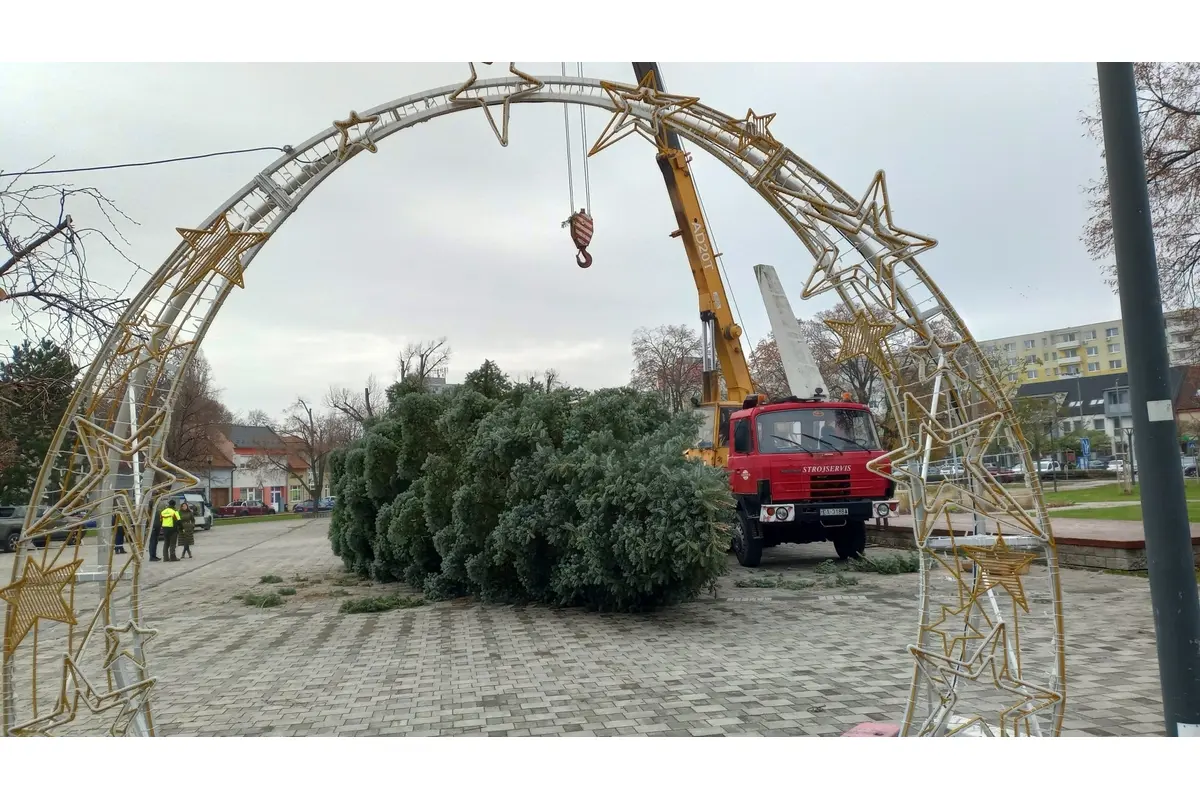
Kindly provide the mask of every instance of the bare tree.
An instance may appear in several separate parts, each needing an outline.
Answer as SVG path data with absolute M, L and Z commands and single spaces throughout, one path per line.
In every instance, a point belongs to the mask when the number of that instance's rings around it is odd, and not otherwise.
M 342 387 L 330 386 L 325 399 L 325 406 L 342 414 L 360 430 L 375 416 L 375 405 L 385 395 L 376 376 L 372 374 L 368 378 L 366 384 L 361 393 Z
M 777 342 L 772 334 L 759 341 L 750 354 L 749 364 L 755 389 L 771 398 L 780 398 L 789 396 L 791 392 Z
M 240 415 L 236 420 L 237 424 L 262 427 L 274 427 L 275 423 L 273 419 L 264 411 L 260 409 L 253 409 L 243 415 Z
M 634 364 L 630 385 L 639 390 L 658 393 L 671 412 L 680 412 L 691 398 L 701 394 L 702 364 L 700 356 L 700 341 L 698 333 L 686 325 L 664 325 L 653 329 L 641 328 L 634 331 L 632 342 Z
M 285 413 L 276 430 L 283 442 L 285 453 L 267 455 L 272 464 L 298 481 L 315 504 L 319 501 L 328 479 L 329 456 L 334 450 L 350 441 L 353 435 L 353 427 L 345 416 L 337 413 L 319 414 L 314 405 L 301 396 Z
M 35 183 L 28 173 L 15 173 L 0 178 L 0 298 L 12 317 L 14 327 L 31 340 L 51 339 L 72 352 L 90 357 L 92 348 L 103 339 L 128 303 L 122 297 L 137 268 L 116 243 L 126 244 L 113 218 L 136 224 L 95 188 Z M 102 243 L 131 264 L 129 279 L 122 288 L 108 287 L 91 278 L 87 266 L 87 242 L 94 240 Z
M 202 352 L 196 352 L 180 379 L 166 442 L 167 451 L 172 460 L 185 468 L 205 465 L 216 453 L 219 436 L 233 420 L 233 416 L 219 399 L 220 392 L 212 379 L 212 368 Z
M 397 360 L 397 372 L 399 382 L 413 381 L 424 387 L 431 377 L 445 377 L 452 351 L 447 342 L 447 338 L 443 336 L 439 339 L 409 343 L 401 351 Z
M 1138 63 L 1135 67 L 1151 215 L 1153 221 L 1157 261 L 1164 303 L 1169 309 L 1196 307 L 1200 278 L 1200 98 L 1200 62 Z M 1082 237 L 1091 255 L 1102 262 L 1110 284 L 1115 286 L 1115 268 L 1106 166 L 1102 162 L 1103 176 L 1088 187 L 1091 215 Z M 1084 117 L 1089 134 L 1102 143 L 1101 121 L 1098 113 Z M 1200 314 L 1185 318 L 1193 335 L 1200 330 Z

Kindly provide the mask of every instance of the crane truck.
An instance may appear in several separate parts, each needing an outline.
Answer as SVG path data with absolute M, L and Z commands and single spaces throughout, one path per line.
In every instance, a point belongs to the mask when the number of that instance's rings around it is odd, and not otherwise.
M 822 381 L 773 269 L 761 264 L 756 271 L 784 362 L 792 396 L 771 401 L 756 392 L 741 344 L 742 332 L 731 311 L 689 163 L 678 134 L 663 125 L 656 133 L 657 159 L 679 227 L 670 235 L 682 239 L 698 294 L 701 321 L 702 373 L 699 432 L 689 456 L 726 469 L 737 506 L 737 526 L 730 544 L 741 565 L 758 567 L 763 549 L 784 543 L 833 542 L 839 559 L 861 556 L 866 545 L 866 522 L 873 517 L 885 517 L 893 511 L 894 482 L 867 469 L 866 463 L 884 455 L 869 407 L 847 401 L 834 402 L 823 395 Z M 661 74 L 654 62 L 633 62 L 638 83 L 648 82 L 657 92 L 664 92 Z M 720 382 L 723 377 L 727 396 L 721 399 Z

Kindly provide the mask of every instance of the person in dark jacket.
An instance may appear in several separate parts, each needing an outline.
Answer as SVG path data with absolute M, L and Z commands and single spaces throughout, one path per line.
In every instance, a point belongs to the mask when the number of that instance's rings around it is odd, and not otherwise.
M 195 512 L 190 503 L 183 502 L 179 509 L 178 543 L 183 549 L 180 558 L 193 558 L 190 547 L 194 544 L 195 524 Z
M 159 542 L 162 530 L 162 522 L 160 513 L 155 513 L 153 518 L 152 527 L 149 543 L 149 561 L 156 561 L 160 560 L 157 554 Z
M 122 526 L 115 513 L 112 517 L 112 528 L 115 532 L 114 549 L 114 554 L 126 554 L 124 547 L 125 532 L 123 524 Z

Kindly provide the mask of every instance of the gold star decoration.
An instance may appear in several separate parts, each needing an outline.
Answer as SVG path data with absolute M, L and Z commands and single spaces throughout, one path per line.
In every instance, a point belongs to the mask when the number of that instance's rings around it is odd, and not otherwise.
M 114 356 L 118 358 L 130 355 L 136 355 L 144 350 L 148 354 L 149 358 L 128 366 L 130 372 L 151 360 L 159 361 L 171 352 L 187 346 L 191 342 L 174 343 L 168 335 L 171 328 L 171 324 L 153 321 L 145 314 L 136 319 L 118 321 L 117 326 L 123 333 L 121 340 L 117 343 Z
M 965 655 L 968 642 L 985 639 L 984 635 L 971 620 L 971 613 L 975 607 L 974 601 L 968 599 L 966 603 L 958 608 L 952 608 L 946 605 L 940 606 L 936 621 L 921 628 L 925 633 L 940 638 L 943 655 L 952 656 L 957 652 Z M 944 626 L 955 626 L 957 631 L 945 631 Z
M 957 352 L 965 343 L 960 339 L 943 342 L 934 338 L 930 340 L 909 346 L 910 351 L 921 356 L 919 380 L 923 381 L 939 372 L 952 375 L 967 383 L 971 383 L 972 379 L 957 357 Z M 944 362 L 939 368 L 938 363 L 939 359 L 934 354 L 935 350 L 944 357 Z M 930 362 L 934 365 L 931 374 L 927 369 Z
M 70 604 L 63 597 L 63 593 L 72 582 L 83 561 L 79 560 L 45 570 L 35 559 L 25 558 L 21 578 L 0 590 L 0 600 L 4 600 L 9 606 L 6 627 L 8 634 L 4 644 L 4 653 L 10 657 L 29 631 L 41 620 L 61 622 L 72 626 L 76 624 L 76 618 Z
M 646 73 L 637 86 L 605 81 L 601 81 L 601 86 L 611 99 L 616 109 L 606 126 L 588 152 L 589 158 L 633 133 L 637 133 L 660 149 L 665 149 L 666 141 L 659 141 L 658 134 L 666 120 L 683 111 L 698 102 L 698 98 L 659 92 L 655 87 L 655 78 L 653 71 Z M 634 114 L 634 102 L 651 106 L 651 120 L 648 124 Z
M 995 544 L 990 547 L 963 546 L 961 549 L 965 556 L 977 564 L 980 571 L 978 587 L 976 591 L 977 596 L 981 596 L 996 586 L 1003 588 L 1024 611 L 1029 612 L 1029 604 L 1021 581 L 1020 572 L 1036 560 L 1037 554 L 1011 550 L 1005 542 L 1003 537 L 997 537 Z
M 749 146 L 756 146 L 765 151 L 772 150 L 781 145 L 769 131 L 769 126 L 777 114 L 756 115 L 753 109 L 748 109 L 745 119 L 731 123 L 732 132 L 738 134 L 737 154 L 742 155 Z
M 143 628 L 131 619 L 120 626 L 109 625 L 105 627 L 106 650 L 105 659 L 102 666 L 106 670 L 121 657 L 126 657 L 137 667 L 144 670 L 146 666 L 144 659 L 139 659 L 131 649 L 121 649 L 121 639 L 120 634 L 133 632 L 136 637 L 140 637 L 140 645 L 143 647 L 159 633 L 156 629 Z
M 17 736 L 46 735 L 53 729 L 69 724 L 78 716 L 80 701 L 92 714 L 100 714 L 120 705 L 121 709 L 109 728 L 109 735 L 115 737 L 124 736 L 130 723 L 146 702 L 150 690 L 157 680 L 153 678 L 143 678 L 127 686 L 103 693 L 97 692 L 70 655 L 64 658 L 63 668 L 59 689 L 59 695 L 53 708 L 50 712 L 10 728 L 10 733 Z
M 340 134 L 338 146 L 337 158 L 339 162 L 345 161 L 362 150 L 372 153 L 376 153 L 378 149 L 371 137 L 381 118 L 377 115 L 370 115 L 366 117 L 360 117 L 358 113 L 352 110 L 346 120 L 334 121 L 333 124 Z M 352 130 L 360 125 L 367 125 L 366 129 L 353 142 L 350 138 Z
M 890 374 L 890 364 L 884 353 L 882 341 L 893 329 L 893 323 L 881 321 L 876 319 L 860 308 L 850 320 L 825 319 L 825 323 L 841 341 L 836 361 L 840 363 L 859 356 L 866 357 L 869 361 L 886 374 Z
M 266 232 L 245 232 L 231 229 L 226 215 L 222 213 L 207 229 L 176 228 L 188 246 L 190 253 L 182 269 L 182 274 L 173 294 L 177 295 L 195 286 L 209 273 L 216 273 L 238 288 L 244 288 L 242 255 L 267 240 L 271 234 Z
M 521 79 L 522 88 L 505 93 L 502 100 L 502 125 L 497 126 L 486 99 L 492 95 L 477 94 L 472 97 L 461 97 L 474 86 L 478 78 L 474 62 L 469 62 L 471 77 L 452 93 L 448 99 L 453 103 L 477 103 L 484 111 L 490 126 L 502 146 L 507 147 L 509 140 L 509 126 L 511 105 L 513 101 L 539 91 L 545 86 L 543 81 L 516 68 L 515 62 L 509 62 L 508 72 Z M 488 65 L 494 62 L 481 62 Z
M 895 271 L 898 264 L 936 246 L 935 240 L 898 227 L 894 224 L 884 171 L 878 171 L 857 206 L 838 204 L 816 195 L 795 193 L 769 181 L 768 188 L 775 193 L 790 195 L 802 201 L 801 212 L 815 222 L 830 225 L 852 241 L 864 232 L 884 249 L 862 263 L 849 267 L 837 267 L 818 262 L 806 282 L 802 297 L 806 299 L 833 288 L 850 279 L 860 279 L 868 263 L 873 280 L 866 288 L 882 293 L 876 298 L 890 310 L 896 310 L 897 295 Z M 806 212 L 805 204 L 811 209 Z

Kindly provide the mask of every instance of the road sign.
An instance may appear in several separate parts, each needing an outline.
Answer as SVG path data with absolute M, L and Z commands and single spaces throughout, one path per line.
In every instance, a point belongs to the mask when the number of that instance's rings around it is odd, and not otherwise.
M 1086 437 L 1080 437 L 1080 443 L 1081 457 L 1084 462 L 1090 461 L 1090 439 Z

